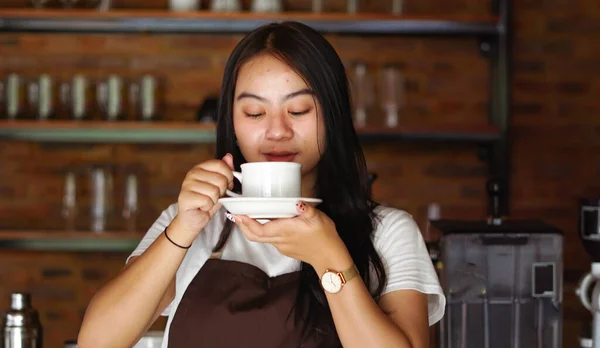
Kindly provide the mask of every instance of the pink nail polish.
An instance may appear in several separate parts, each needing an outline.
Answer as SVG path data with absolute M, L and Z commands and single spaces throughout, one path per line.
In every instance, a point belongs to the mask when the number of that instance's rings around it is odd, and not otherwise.
M 297 204 L 299 211 L 304 212 L 306 210 L 306 206 L 304 202 L 301 202 L 297 203 Z
M 235 223 L 235 219 L 232 214 L 231 215 L 228 211 L 226 214 L 226 218 L 230 220 L 231 222 Z

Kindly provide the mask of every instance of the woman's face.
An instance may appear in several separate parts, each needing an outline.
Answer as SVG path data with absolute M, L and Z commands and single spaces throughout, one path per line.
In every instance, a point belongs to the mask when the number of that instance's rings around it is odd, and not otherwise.
M 287 161 L 301 163 L 303 176 L 312 176 L 314 181 L 314 171 L 321 155 L 319 149 L 323 150 L 325 145 L 324 125 L 320 109 L 310 89 L 300 76 L 282 61 L 270 55 L 261 55 L 249 61 L 241 67 L 238 76 L 234 98 L 234 108 L 233 117 L 235 133 L 242 154 L 248 162 L 269 161 Z

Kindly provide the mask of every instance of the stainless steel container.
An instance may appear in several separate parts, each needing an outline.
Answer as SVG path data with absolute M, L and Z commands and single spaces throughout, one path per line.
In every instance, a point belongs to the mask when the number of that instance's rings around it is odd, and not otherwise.
M 76 340 L 68 340 L 64 342 L 64 347 L 62 348 L 78 348 L 78 345 Z
M 31 299 L 29 294 L 25 293 L 12 293 L 10 300 L 10 308 L 5 314 L 3 319 L 2 342 L 2 348 L 42 348 L 42 327 L 39 318 L 38 312 L 31 305 Z

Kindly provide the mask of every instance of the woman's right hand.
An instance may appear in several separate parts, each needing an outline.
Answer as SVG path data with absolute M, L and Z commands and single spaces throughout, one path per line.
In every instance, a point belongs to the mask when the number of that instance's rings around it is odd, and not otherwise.
M 186 242 L 188 246 L 206 225 L 214 215 L 222 206 L 217 200 L 224 195 L 227 189 L 233 188 L 233 176 L 232 172 L 234 167 L 232 154 L 227 154 L 220 160 L 209 160 L 193 167 L 187 174 L 182 184 L 180 193 L 178 197 L 178 213 L 169 227 L 169 235 L 172 236 L 171 228 L 175 229 L 177 234 L 180 234 L 181 242 Z
M 178 213 L 160 239 L 156 239 L 141 255 L 132 257 L 124 270 L 95 294 L 87 309 L 78 337 L 79 347 L 99 347 L 132 346 L 150 326 L 174 298 L 176 290 L 176 274 L 186 254 L 184 250 L 173 246 L 171 242 L 180 246 L 190 246 L 220 207 L 218 199 L 225 194 L 228 187 L 233 187 L 233 157 L 228 154 L 220 160 L 210 160 L 194 166 L 185 176 L 177 202 Z

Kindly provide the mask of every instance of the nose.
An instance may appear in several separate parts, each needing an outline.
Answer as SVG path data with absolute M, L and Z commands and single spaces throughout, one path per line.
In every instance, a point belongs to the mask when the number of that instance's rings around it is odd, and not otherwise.
M 282 112 L 279 112 L 269 115 L 266 133 L 266 138 L 269 140 L 285 140 L 290 139 L 293 135 L 293 130 L 291 126 L 291 120 L 289 120 L 286 114 Z

